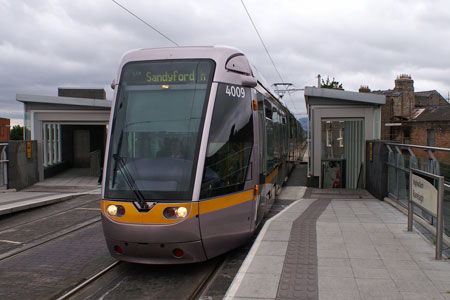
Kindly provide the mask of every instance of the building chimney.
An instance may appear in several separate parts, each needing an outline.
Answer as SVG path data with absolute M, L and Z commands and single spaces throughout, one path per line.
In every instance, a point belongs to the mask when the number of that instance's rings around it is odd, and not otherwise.
M 400 91 L 398 92 L 409 90 L 415 91 L 414 90 L 413 84 L 415 82 L 411 79 L 411 75 L 406 74 L 402 74 L 396 77 L 398 78 L 395 81 L 395 86 L 394 91 Z
M 370 86 L 365 86 L 361 85 L 359 89 L 359 92 L 362 93 L 370 93 L 371 91 L 369 87 Z
M 400 99 L 401 103 L 400 102 L 401 110 L 401 116 L 405 118 L 410 118 L 413 110 L 415 106 L 414 85 L 414 81 L 412 80 L 411 75 L 405 74 L 400 74 L 395 81 L 395 87 L 393 91 L 401 93 Z

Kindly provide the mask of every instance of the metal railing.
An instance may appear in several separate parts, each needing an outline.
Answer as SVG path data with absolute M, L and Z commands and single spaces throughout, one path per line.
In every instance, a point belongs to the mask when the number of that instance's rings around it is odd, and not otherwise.
M 434 153 L 437 152 L 445 152 L 450 154 L 450 148 L 444 148 L 404 144 L 389 142 L 384 142 L 389 152 L 387 165 L 388 167 L 388 196 L 406 208 L 408 204 L 410 189 L 410 168 L 417 169 L 436 175 L 441 175 L 445 177 L 444 188 L 444 231 L 447 236 L 450 236 L 450 162 L 439 162 Z M 432 225 L 436 225 L 436 218 L 431 215 L 427 211 L 423 210 L 418 207 L 414 207 L 414 213 L 424 219 Z M 424 150 L 429 156 L 425 158 L 417 157 L 413 149 Z
M 7 189 L 8 185 L 8 167 L 7 163 L 8 163 L 6 148 L 7 150 L 8 143 L 0 143 L 0 190 L 4 190 Z

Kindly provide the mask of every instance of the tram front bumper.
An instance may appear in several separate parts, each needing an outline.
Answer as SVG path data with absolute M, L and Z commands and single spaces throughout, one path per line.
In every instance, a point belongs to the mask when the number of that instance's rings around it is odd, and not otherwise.
M 117 241 L 106 238 L 107 247 L 113 257 L 119 260 L 136 263 L 153 264 L 179 264 L 192 263 L 204 261 L 207 259 L 204 252 L 202 242 L 198 241 L 178 243 L 167 243 L 163 244 L 147 243 L 140 243 Z

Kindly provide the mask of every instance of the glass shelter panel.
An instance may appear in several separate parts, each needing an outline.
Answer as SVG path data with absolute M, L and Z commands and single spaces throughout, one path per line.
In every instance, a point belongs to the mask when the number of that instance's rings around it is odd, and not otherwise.
M 444 212 L 443 216 L 444 218 L 444 231 L 447 236 L 450 236 L 450 183 L 445 185 L 444 194 L 444 204 L 443 202 Z
M 353 189 L 357 187 L 363 173 L 364 139 L 364 120 L 329 120 L 323 119 L 321 123 L 321 135 L 322 139 L 321 143 L 322 157 L 322 188 L 348 188 Z

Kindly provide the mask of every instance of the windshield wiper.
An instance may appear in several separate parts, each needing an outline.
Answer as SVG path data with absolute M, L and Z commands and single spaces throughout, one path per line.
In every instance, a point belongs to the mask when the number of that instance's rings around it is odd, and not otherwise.
M 118 154 L 113 154 L 113 157 L 118 165 L 128 186 L 132 190 L 136 197 L 136 199 L 139 205 L 142 210 L 148 210 L 149 208 L 146 202 L 144 197 L 139 189 L 136 184 L 134 179 L 130 173 L 124 161 L 123 157 L 122 157 Z M 117 171 L 116 169 L 115 172 Z M 115 178 L 115 173 L 114 176 Z
M 116 185 L 115 184 L 115 181 L 117 173 L 117 169 L 118 163 L 117 159 L 114 158 L 115 155 L 119 155 L 121 148 L 123 136 L 123 131 L 122 129 L 119 139 L 116 154 L 113 154 L 113 158 L 115 159 L 115 162 L 113 170 L 112 186 Z

